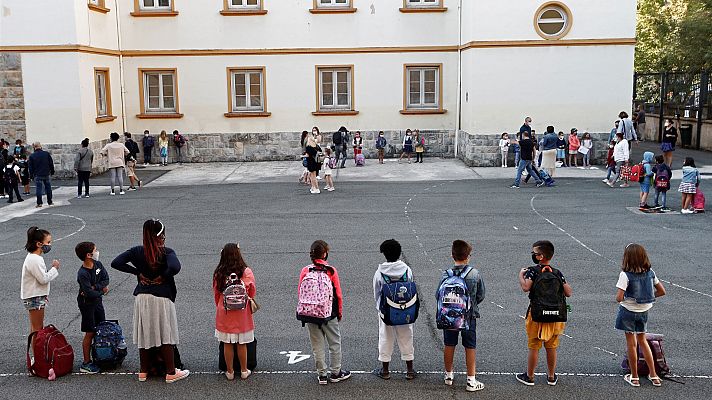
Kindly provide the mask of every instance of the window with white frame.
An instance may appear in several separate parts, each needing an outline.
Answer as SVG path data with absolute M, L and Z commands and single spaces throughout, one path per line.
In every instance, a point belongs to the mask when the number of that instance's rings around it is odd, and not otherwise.
M 437 66 L 413 66 L 411 67 L 406 67 L 407 100 L 406 105 L 406 109 L 436 109 L 440 107 L 440 68 Z
M 172 71 L 152 71 L 150 72 L 144 72 L 144 101 L 146 113 L 175 113 L 177 110 L 176 106 L 175 73 Z
M 405 3 L 406 8 L 420 8 L 441 7 L 442 5 L 442 0 L 406 0 L 406 5 Z
M 316 3 L 318 8 L 330 8 L 337 7 L 346 8 L 351 6 L 351 0 L 317 0 Z
M 352 70 L 349 66 L 344 68 L 319 68 L 318 72 L 319 80 L 319 107 L 320 111 L 352 110 Z
M 95 5 L 96 6 L 100 6 L 100 0 L 88 0 L 88 3 L 91 4 Z
M 107 99 L 108 93 L 107 89 L 108 71 L 104 70 L 95 70 L 95 84 L 96 98 L 97 116 L 102 117 L 109 116 L 111 112 L 109 109 L 109 103 Z
M 246 10 L 261 9 L 261 0 L 228 0 L 228 8 L 231 9 L 242 10 Z
M 261 112 L 265 111 L 264 106 L 264 76 L 262 70 L 231 70 L 232 108 L 232 112 Z
M 139 0 L 139 5 L 141 10 L 150 11 L 167 10 L 171 10 L 171 0 Z
M 537 11 L 535 27 L 539 35 L 546 39 L 557 39 L 566 35 L 571 26 L 571 14 L 569 10 L 564 4 L 556 2 L 551 2 L 544 5 Z

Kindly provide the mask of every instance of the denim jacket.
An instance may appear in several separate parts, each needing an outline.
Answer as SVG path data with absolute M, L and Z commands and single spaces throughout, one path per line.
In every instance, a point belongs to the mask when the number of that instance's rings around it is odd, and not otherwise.
M 467 286 L 472 304 L 471 313 L 471 320 L 480 317 L 479 308 L 479 304 L 484 300 L 485 294 L 485 285 L 478 270 L 476 268 L 472 267 L 471 271 L 465 277 L 465 282 Z M 453 271 L 456 275 L 460 273 L 469 266 L 464 265 L 460 266 L 452 266 Z M 444 270 L 440 282 L 446 279 L 448 276 L 447 270 Z M 439 287 L 436 291 L 436 299 L 437 297 Z
M 624 294 L 624 298 L 631 298 L 635 299 L 637 304 L 649 304 L 655 302 L 655 298 L 653 281 L 655 276 L 653 271 L 646 271 L 648 272 L 638 274 L 627 272 L 625 272 L 629 282 Z
M 696 168 L 688 166 L 683 166 L 682 171 L 683 174 L 682 179 L 682 183 L 688 183 L 697 184 L 699 181 L 699 172 Z

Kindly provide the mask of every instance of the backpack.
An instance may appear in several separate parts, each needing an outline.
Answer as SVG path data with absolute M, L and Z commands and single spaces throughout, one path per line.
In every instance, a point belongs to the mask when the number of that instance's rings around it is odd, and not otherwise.
M 705 211 L 705 197 L 700 187 L 697 187 L 697 190 L 693 198 L 692 202 L 692 206 L 696 213 L 704 213 Z
M 535 278 L 530 291 L 530 309 L 532 320 L 536 322 L 567 322 L 567 307 L 564 292 L 564 283 L 560 276 L 559 271 L 547 265 L 548 266 L 537 266 L 539 273 Z
M 161 147 L 160 150 L 160 156 L 163 157 L 167 157 L 168 155 L 168 148 L 166 147 Z
M 14 148 L 14 154 L 15 156 L 19 156 L 23 154 L 24 154 L 24 147 L 20 145 L 16 145 Z
M 655 180 L 655 188 L 659 191 L 667 191 L 670 187 L 670 177 L 667 169 L 662 168 L 656 173 Z
M 299 290 L 297 312 L 297 320 L 301 321 L 303 325 L 306 323 L 312 323 L 320 325 L 325 323 L 331 318 L 334 298 L 334 288 L 330 277 L 327 272 L 326 266 L 319 266 L 311 265 L 307 273 L 301 281 L 299 286 Z
M 31 375 L 54 380 L 59 377 L 69 374 L 72 370 L 74 359 L 74 351 L 67 341 L 64 335 L 53 325 L 48 325 L 39 331 L 31 333 L 28 338 L 26 357 L 26 363 L 28 371 Z M 30 355 L 30 350 L 31 346 L 34 357 L 34 364 Z M 34 337 L 34 346 L 32 341 Z
M 357 166 L 364 166 L 365 164 L 365 156 L 362 154 L 357 154 L 355 158 L 356 167 Z
M 652 352 L 656 372 L 659 377 L 664 377 L 670 374 L 670 369 L 667 363 L 663 349 L 662 343 L 663 339 L 663 335 L 658 334 L 646 333 L 645 337 Z M 643 353 L 639 344 L 638 346 L 638 373 L 643 376 L 651 374 L 645 361 Z M 624 359 L 622 362 L 621 367 L 627 372 L 631 371 L 627 354 L 624 354 Z
M 393 326 L 413 324 L 417 319 L 419 311 L 420 303 L 415 282 L 409 282 L 407 276 L 407 271 L 400 279 L 394 280 L 381 273 L 384 283 L 382 286 L 379 307 L 380 316 L 384 323 L 389 326 Z
M 15 164 L 10 164 L 12 165 L 6 165 L 4 171 L 4 175 L 6 182 L 11 182 L 18 179 L 17 178 L 16 173 L 14 168 Z
M 127 354 L 127 347 L 122 329 L 116 320 L 106 320 L 98 324 L 96 328 L 96 332 L 91 345 L 91 354 L 93 362 L 102 369 L 112 369 L 118 367 L 123 361 Z
M 182 135 L 178 134 L 173 137 L 174 145 L 175 143 L 176 147 L 181 147 L 185 144 L 185 140 Z
M 246 287 L 242 281 L 238 278 L 237 274 L 233 273 L 228 277 L 228 285 L 222 292 L 224 308 L 226 312 L 232 310 L 241 310 L 246 308 L 248 300 L 248 296 Z
M 447 330 L 468 330 L 469 326 L 471 305 L 471 301 L 465 277 L 471 272 L 472 268 L 468 266 L 457 275 L 453 269 L 447 269 L 447 277 L 441 282 L 437 292 L 437 302 L 436 323 L 438 329 Z
M 337 166 L 337 159 L 334 157 L 332 157 L 330 156 L 327 164 L 330 169 L 335 169 Z
M 343 144 L 342 141 L 341 131 L 338 131 L 333 134 L 332 139 L 333 144 L 337 146 Z
M 634 165 L 631 169 L 629 181 L 636 181 L 640 183 L 644 182 L 645 176 L 645 168 L 643 163 L 641 163 Z

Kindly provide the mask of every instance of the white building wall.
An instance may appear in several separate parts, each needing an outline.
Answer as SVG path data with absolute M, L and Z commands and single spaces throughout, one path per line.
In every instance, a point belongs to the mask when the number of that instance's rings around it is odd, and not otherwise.
M 85 0 L 82 10 L 77 9 L 77 3 L 82 0 L 0 0 L 0 46 L 36 46 L 74 44 L 78 42 L 77 29 L 77 15 L 87 9 Z

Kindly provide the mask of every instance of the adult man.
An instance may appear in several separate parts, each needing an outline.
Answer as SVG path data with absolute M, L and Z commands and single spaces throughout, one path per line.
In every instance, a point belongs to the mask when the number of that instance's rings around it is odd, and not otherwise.
M 336 160 L 336 164 L 338 164 L 340 158 L 341 160 L 341 164 L 340 168 L 345 168 L 345 164 L 347 157 L 347 144 L 351 144 L 348 131 L 343 125 L 338 131 L 333 134 L 332 141 L 333 142 Z
M 52 190 L 50 176 L 55 173 L 52 157 L 49 153 L 43 150 L 40 142 L 35 142 L 33 145 L 34 153 L 30 155 L 28 165 L 30 177 L 35 180 L 37 201 L 37 208 L 42 207 L 43 203 L 42 199 L 43 191 L 43 185 L 47 200 L 47 205 L 53 205 L 52 198 Z
M 144 136 L 142 141 L 144 157 L 144 166 L 150 165 L 152 150 L 155 144 L 155 140 L 150 134 L 148 130 L 144 130 Z
M 644 106 L 645 105 L 641 104 L 638 106 L 638 110 L 636 114 L 636 118 L 635 119 L 637 124 L 637 128 L 636 129 L 639 134 L 641 140 L 645 138 L 646 129 L 645 131 L 646 123 L 646 114 L 644 110 Z
M 517 135 L 517 141 L 522 141 L 522 132 L 528 132 L 530 139 L 532 133 L 531 124 L 532 120 L 528 115 L 525 119 L 524 123 L 520 129 Z M 521 149 L 519 144 L 513 144 L 513 148 L 515 155 L 515 165 L 519 166 L 519 162 L 521 158 Z
M 537 174 L 534 173 L 532 169 L 532 161 L 534 158 L 535 147 L 528 131 L 524 130 L 517 135 L 523 137 L 518 143 L 521 150 L 521 158 L 518 165 L 516 177 L 514 183 L 510 188 L 514 188 L 518 189 L 520 186 L 522 171 L 526 169 L 530 176 L 534 176 L 538 188 L 544 184 Z

